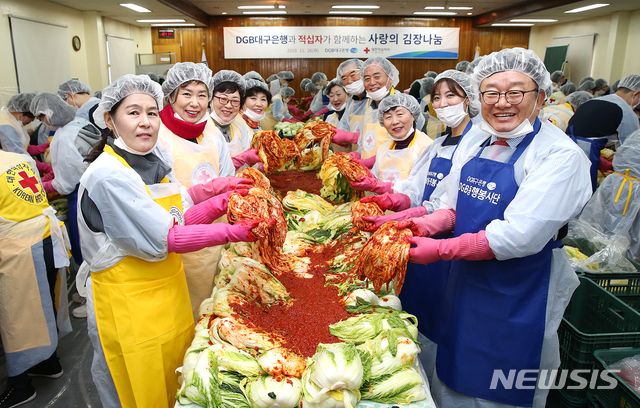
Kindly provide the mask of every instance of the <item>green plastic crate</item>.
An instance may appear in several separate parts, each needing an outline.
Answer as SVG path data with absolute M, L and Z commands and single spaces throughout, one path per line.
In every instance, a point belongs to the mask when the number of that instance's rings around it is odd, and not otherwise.
M 579 369 L 591 369 L 595 361 L 593 354 L 596 350 L 626 347 L 640 347 L 640 313 L 632 309 L 611 293 L 607 291 L 588 278 L 580 277 L 580 285 L 576 290 L 566 310 L 558 331 L 560 346 L 561 368 L 570 370 Z M 586 401 L 586 390 L 574 390 L 564 389 L 565 393 L 572 399 Z M 574 385 L 572 381 L 567 380 L 566 386 Z
M 546 408 L 587 408 L 587 401 L 574 400 L 569 397 L 563 390 L 551 389 L 547 398 Z
M 597 388 L 593 390 L 589 391 L 589 396 L 593 397 L 599 405 L 598 408 L 640 408 L 640 395 L 615 373 L 610 373 L 619 383 L 614 389 L 606 390 Z M 595 368 L 601 370 L 608 369 L 610 365 L 622 359 L 640 354 L 640 348 L 631 348 L 628 349 L 598 350 L 594 352 L 595 362 Z M 603 380 L 599 380 L 598 385 L 606 385 Z

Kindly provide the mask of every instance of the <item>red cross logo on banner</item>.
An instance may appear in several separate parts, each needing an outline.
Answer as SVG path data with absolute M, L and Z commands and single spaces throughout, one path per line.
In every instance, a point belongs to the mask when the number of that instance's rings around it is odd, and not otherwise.
M 374 137 L 370 134 L 368 134 L 366 140 L 367 144 L 371 145 L 374 141 Z
M 22 179 L 18 181 L 19 185 L 24 189 L 25 189 L 29 188 L 33 193 L 34 194 L 38 194 L 40 190 L 39 191 L 38 184 L 38 180 L 37 178 L 33 176 L 29 176 L 26 171 L 22 171 L 17 174 L 22 178 Z
M 364 49 L 364 52 L 368 54 L 371 50 L 367 48 Z

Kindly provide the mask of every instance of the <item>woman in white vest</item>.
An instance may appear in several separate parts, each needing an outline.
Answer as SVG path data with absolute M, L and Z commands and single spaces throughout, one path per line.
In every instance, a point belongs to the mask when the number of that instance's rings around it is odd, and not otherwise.
M 255 132 L 262 130 L 261 125 L 261 121 L 265 116 L 267 108 L 271 102 L 271 95 L 265 82 L 252 79 L 246 79 L 247 84 L 245 97 L 242 109 L 235 119 L 236 123 L 246 126 L 249 130 L 252 137 Z
M 279 122 L 287 122 L 294 123 L 299 121 L 294 118 L 289 111 L 287 104 L 291 98 L 295 93 L 294 89 L 287 86 L 280 88 L 279 93 L 273 96 L 272 102 L 268 109 L 266 114 L 261 122 L 261 126 L 266 130 L 272 130 L 275 124 Z

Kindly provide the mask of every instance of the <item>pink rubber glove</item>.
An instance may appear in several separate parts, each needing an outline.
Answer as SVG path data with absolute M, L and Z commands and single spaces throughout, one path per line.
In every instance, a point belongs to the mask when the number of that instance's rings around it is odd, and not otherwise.
M 332 142 L 340 145 L 348 143 L 351 144 L 357 144 L 359 137 L 359 133 L 352 132 L 348 132 L 335 128 L 331 128 L 335 133 L 332 139 Z
M 49 174 L 53 174 L 53 168 L 49 164 L 38 161 L 36 161 L 36 165 L 37 169 L 41 175 L 46 173 Z
M 294 116 L 301 116 L 302 112 L 295 106 L 291 105 L 287 105 L 289 112 Z
M 233 157 L 232 158 L 233 163 L 236 169 L 236 170 L 245 165 L 251 166 L 254 164 L 261 162 L 261 160 L 258 154 L 258 149 L 250 149 Z
M 264 164 L 262 163 L 258 163 L 257 168 L 260 171 L 264 173 L 265 169 L 264 171 Z
M 398 229 L 407 228 L 411 229 L 414 236 L 430 237 L 452 232 L 455 225 L 456 214 L 454 210 L 449 209 L 435 210 L 434 213 L 417 218 L 412 218 L 401 222 L 395 227 Z
M 315 118 L 323 115 L 329 112 L 329 108 L 328 107 L 324 107 L 312 116 Z
M 360 176 L 361 181 L 357 182 L 351 182 L 350 180 L 350 184 L 355 190 L 370 191 L 379 194 L 389 193 L 393 193 L 393 183 L 387 182 L 382 182 L 378 181 L 375 177 L 371 176 Z
M 57 193 L 57 190 L 54 189 L 52 185 L 52 180 L 50 180 L 42 183 L 44 189 L 47 194 L 56 193 Z
M 54 171 L 53 173 L 53 169 L 52 171 L 47 173 L 41 178 L 42 182 L 51 181 L 55 176 Z
M 376 156 L 373 156 L 367 159 L 360 159 L 358 160 L 360 164 L 361 164 L 368 169 L 372 169 L 374 165 L 376 160 Z
M 455 238 L 449 239 L 436 239 L 420 237 L 404 237 L 406 243 L 417 245 L 409 250 L 409 260 L 412 262 L 426 265 L 441 260 L 447 261 L 464 259 L 471 261 L 478 261 L 494 259 L 495 256 L 490 247 L 484 230 L 477 233 L 467 233 Z
M 232 190 L 247 190 L 253 187 L 253 181 L 249 179 L 237 177 L 218 177 L 220 178 L 215 178 L 206 183 L 193 186 L 187 190 L 195 205 L 208 199 Z
M 313 115 L 313 111 L 309 110 L 302 116 L 301 120 L 305 122 Z
M 45 143 L 37 146 L 31 145 L 27 146 L 27 151 L 29 155 L 37 155 L 45 153 L 46 149 L 50 147 L 50 143 L 46 142 Z
M 422 206 L 410 208 L 392 214 L 380 216 L 362 216 L 363 220 L 373 222 L 375 226 L 373 226 L 365 231 L 372 232 L 377 230 L 380 226 L 389 221 L 397 221 L 401 222 L 409 219 L 415 217 L 419 217 L 427 214 L 426 208 Z
M 361 158 L 361 154 L 359 152 L 355 151 L 352 152 L 346 153 L 355 159 L 360 160 Z
M 400 211 L 405 210 L 411 207 L 411 200 L 409 196 L 405 194 L 397 193 L 393 193 L 391 194 L 385 194 L 373 196 L 368 196 L 364 197 L 359 201 L 363 203 L 374 202 L 380 207 L 382 211 L 390 210 L 396 212 Z
M 209 224 L 227 213 L 227 208 L 229 195 L 233 192 L 229 191 L 227 192 L 204 201 L 191 207 L 184 213 L 185 225 L 205 224 Z M 232 193 L 237 193 L 243 196 L 248 195 L 248 190 L 237 190 Z
M 207 247 L 223 245 L 230 242 L 254 242 L 257 238 L 250 230 L 257 226 L 263 220 L 247 220 L 238 222 L 233 225 L 222 223 L 195 225 L 187 225 L 183 226 L 177 225 L 170 229 L 168 235 L 168 252 L 182 253 L 193 252 Z
M 299 123 L 300 121 L 300 120 L 293 118 L 285 118 L 287 117 L 283 118 L 282 122 L 293 123 Z

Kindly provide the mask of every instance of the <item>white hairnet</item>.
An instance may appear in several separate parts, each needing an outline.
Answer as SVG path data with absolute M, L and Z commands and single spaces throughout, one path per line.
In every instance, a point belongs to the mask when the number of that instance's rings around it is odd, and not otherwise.
M 34 93 L 21 93 L 11 97 L 7 104 L 7 109 L 11 112 L 30 112 L 30 105 L 33 99 L 37 95 Z
M 75 117 L 76 110 L 62 99 L 59 95 L 45 92 L 36 95 L 33 99 L 30 105 L 30 111 L 35 116 L 44 115 L 51 126 L 57 127 L 61 127 L 72 121 Z
M 413 116 L 416 122 L 421 114 L 420 105 L 413 96 L 402 93 L 395 93 L 385 97 L 380 101 L 377 112 L 378 120 L 381 126 L 384 126 L 384 114 L 393 108 L 398 107 L 405 107 Z
M 617 87 L 618 89 L 623 88 L 624 88 L 628 89 L 632 91 L 636 91 L 640 90 L 640 75 L 635 74 L 631 74 L 621 79 Z
M 517 47 L 516 48 L 506 49 L 496 52 L 491 53 L 490 55 L 483 57 L 470 76 L 474 86 L 479 89 L 483 80 L 492 75 L 499 72 L 510 71 L 516 71 L 528 76 L 535 82 L 540 90 L 544 91 L 547 98 L 551 93 L 552 83 L 548 72 L 542 60 L 531 50 L 527 50 Z
M 306 90 L 306 88 L 307 84 L 311 82 L 311 79 L 307 78 L 304 78 L 300 83 L 300 89 L 304 91 Z
M 84 93 L 91 94 L 91 90 L 90 86 L 78 80 L 73 79 L 65 82 L 60 85 L 57 93 L 62 99 L 66 101 L 68 92 L 74 95 L 80 93 Z
M 618 87 L 620 80 L 616 80 L 611 86 L 611 92 L 613 93 L 617 92 L 618 88 Z
M 254 88 L 261 88 L 259 89 L 265 92 L 269 92 L 269 88 L 267 84 L 265 82 L 254 79 L 247 79 L 246 82 L 246 89 L 247 91 Z
M 383 57 L 371 57 L 364 62 L 361 72 L 364 79 L 366 68 L 373 65 L 377 66 L 383 69 L 386 74 L 392 79 L 392 86 L 395 87 L 399 82 L 399 72 L 397 68 L 387 59 Z
M 100 99 L 102 98 L 102 90 L 99 90 L 94 92 L 93 97 Z
M 302 87 L 303 92 L 304 91 L 311 92 L 318 90 L 318 87 L 311 81 L 307 81 L 309 82 L 305 82 L 304 87 Z
M 282 87 L 279 93 L 283 98 L 287 98 L 292 97 L 295 93 L 294 89 L 290 87 L 286 86 L 287 87 Z
M 294 79 L 294 74 L 290 71 L 281 71 L 277 74 L 276 74 L 279 79 L 285 79 L 288 81 L 293 81 Z
M 245 94 L 246 90 L 246 81 L 242 75 L 235 71 L 231 70 L 220 70 L 212 77 L 210 87 L 212 91 L 218 85 L 224 82 L 231 82 L 237 84 L 240 89 L 241 96 Z
M 168 71 L 166 80 L 162 85 L 162 90 L 166 98 L 170 95 L 183 84 L 192 81 L 198 81 L 203 83 L 208 87 L 209 95 L 209 99 L 211 99 L 213 94 L 212 89 L 209 88 L 211 84 L 212 70 L 202 63 L 185 62 L 183 63 L 177 63 Z
M 244 74 L 245 81 L 246 80 L 252 79 L 257 80 L 264 83 L 265 81 L 264 79 L 258 72 L 254 71 L 250 71 Z
M 550 78 L 552 82 L 556 82 L 561 79 L 562 75 L 563 77 L 564 75 L 563 71 L 559 70 L 557 70 L 550 74 Z
M 268 83 L 273 82 L 271 81 L 277 80 L 279 79 L 277 75 L 276 74 L 272 74 L 274 75 L 269 76 L 266 81 Z
M 323 73 L 321 72 L 317 72 L 312 75 L 311 80 L 314 84 L 318 84 L 323 82 L 327 80 L 327 76 Z
M 455 69 L 462 72 L 466 72 L 466 70 L 468 67 L 470 63 L 469 61 L 463 61 L 465 60 L 458 62 L 455 67 Z
M 575 92 L 577 90 L 576 85 L 570 82 L 567 82 L 567 83 L 560 87 L 560 91 L 566 96 L 567 96 Z
M 426 77 L 428 78 L 425 78 L 420 81 L 423 92 L 427 95 L 429 95 L 435 82 L 435 79 L 431 77 Z
M 578 86 L 582 85 L 585 81 L 594 81 L 596 80 L 592 77 L 588 76 L 587 77 L 583 77 L 579 82 Z
M 104 118 L 104 112 L 111 112 L 113 106 L 132 94 L 147 94 L 152 96 L 155 100 L 160 111 L 163 106 L 162 100 L 163 98 L 163 90 L 161 86 L 146 75 L 138 75 L 128 74 L 119 78 L 107 87 L 102 90 L 102 97 L 97 109 L 93 113 L 94 120 L 97 126 L 103 129 L 107 128 Z
M 324 89 L 323 92 L 325 95 L 329 96 L 330 93 L 334 86 L 339 86 L 343 88 L 344 91 L 344 88 L 343 83 L 341 79 L 342 78 L 334 78 L 334 79 L 330 81 Z
M 430 78 L 434 78 L 437 76 L 437 72 L 433 71 L 429 71 L 423 75 L 425 76 L 423 77 Z
M 618 147 L 612 162 L 614 170 L 623 174 L 626 169 L 630 169 L 630 176 L 637 178 L 640 178 L 640 130 L 636 130 L 627 137 L 622 145 Z M 637 143 L 633 141 L 637 139 Z
M 577 91 L 584 91 L 591 90 L 595 90 L 596 86 L 595 82 L 591 80 L 585 80 L 577 89 Z
M 354 70 L 359 70 L 361 71 L 364 64 L 363 60 L 357 59 L 350 59 L 341 63 L 337 69 L 336 77 L 340 78 L 345 74 Z M 347 67 L 351 65 L 355 65 L 356 68 L 354 68 L 348 71 L 345 71 L 346 66 Z
M 462 89 L 470 100 L 477 100 L 477 95 L 471 83 L 470 77 L 464 72 L 457 70 L 447 70 L 436 76 L 434 85 L 440 80 L 445 78 L 449 78 L 456 82 Z
M 594 97 L 591 93 L 584 91 L 577 91 L 570 94 L 570 95 L 565 98 L 566 102 L 570 104 L 576 109 L 582 104 L 587 101 L 594 98 Z
M 605 79 L 601 78 L 595 80 L 596 90 L 599 90 L 603 88 L 608 85 L 607 81 Z
M 470 62 L 465 72 L 469 75 L 470 75 L 478 64 L 479 64 L 483 57 L 479 57 Z

